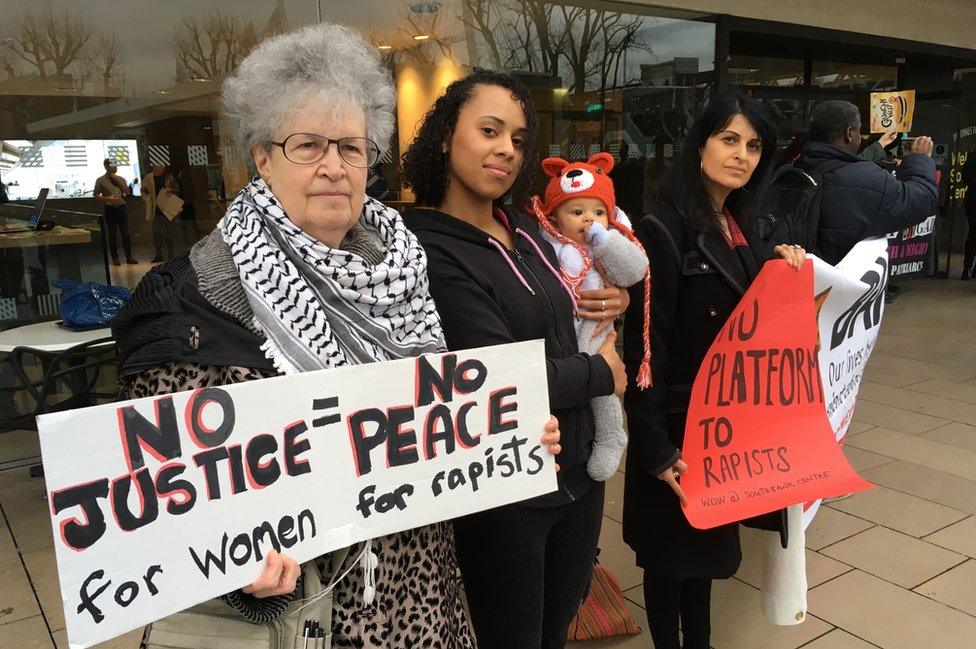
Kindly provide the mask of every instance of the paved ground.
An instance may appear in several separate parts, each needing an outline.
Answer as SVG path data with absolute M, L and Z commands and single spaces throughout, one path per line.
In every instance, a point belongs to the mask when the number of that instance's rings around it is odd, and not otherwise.
M 744 533 L 744 563 L 735 578 L 715 583 L 713 598 L 713 646 L 717 649 L 863 649 L 976 648 L 976 286 L 976 282 L 964 283 L 954 279 L 905 282 L 902 296 L 888 308 L 878 346 L 869 367 L 846 450 L 853 465 L 878 488 L 822 508 L 808 534 L 809 617 L 801 626 L 774 627 L 760 613 L 758 537 L 756 532 Z M 49 520 L 46 512 L 42 480 L 28 478 L 23 468 L 0 473 L 0 648 L 66 647 Z M 635 616 L 645 632 L 639 637 L 574 644 L 578 647 L 650 648 L 641 590 L 641 574 L 620 535 L 622 473 L 610 481 L 601 543 L 603 561 L 620 581 Z M 28 434 L 0 437 L 0 461 L 37 444 Z M 130 649 L 138 646 L 138 633 L 101 646 Z

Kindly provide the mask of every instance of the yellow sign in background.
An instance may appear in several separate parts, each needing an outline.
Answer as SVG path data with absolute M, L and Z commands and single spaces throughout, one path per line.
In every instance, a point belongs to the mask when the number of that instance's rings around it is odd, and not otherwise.
M 911 129 L 915 106 L 915 90 L 871 93 L 870 103 L 871 107 L 870 114 L 871 133 L 883 133 L 891 131 L 909 132 Z

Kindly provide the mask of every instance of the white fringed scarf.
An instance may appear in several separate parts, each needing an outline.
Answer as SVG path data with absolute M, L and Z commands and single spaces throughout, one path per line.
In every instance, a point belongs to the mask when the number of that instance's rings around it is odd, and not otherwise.
M 379 237 L 384 256 L 381 263 L 373 265 L 354 252 L 331 248 L 311 237 L 291 222 L 263 179 L 256 178 L 240 191 L 218 226 L 230 248 L 258 327 L 268 338 L 261 349 L 284 374 L 408 357 L 445 351 L 441 324 L 429 291 L 426 254 L 414 235 L 406 228 L 398 212 L 371 198 L 367 197 L 359 223 Z

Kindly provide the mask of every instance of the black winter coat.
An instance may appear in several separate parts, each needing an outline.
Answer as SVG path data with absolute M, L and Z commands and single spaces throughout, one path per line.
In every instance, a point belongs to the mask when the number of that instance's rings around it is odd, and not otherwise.
M 627 451 L 623 516 L 623 538 L 637 554 L 637 564 L 654 574 L 680 578 L 727 578 L 737 571 L 741 558 L 737 523 L 702 531 L 691 527 L 681 510 L 678 499 L 667 484 L 655 476 L 673 464 L 679 457 L 693 382 L 711 344 L 759 270 L 758 265 L 748 245 L 732 249 L 718 230 L 703 234 L 692 230 L 670 202 L 656 206 L 636 225 L 635 232 L 648 254 L 651 276 L 651 306 L 652 387 L 642 390 L 636 387 L 636 375 L 643 355 L 641 332 L 643 325 L 642 297 L 639 285 L 633 291 L 624 327 L 624 358 L 628 372 L 628 389 L 624 399 L 630 440 Z
M 441 318 L 448 349 L 458 350 L 544 338 L 550 407 L 559 421 L 562 452 L 557 456 L 559 491 L 524 503 L 536 506 L 549 506 L 567 503 L 582 496 L 593 484 L 586 471 L 594 435 L 594 421 L 589 399 L 614 393 L 613 376 L 603 357 L 578 352 L 572 302 L 567 292 L 550 268 L 558 268 L 558 262 L 550 245 L 541 238 L 537 221 L 514 210 L 507 214 L 516 244 L 507 259 L 482 230 L 448 214 L 431 209 L 413 209 L 402 215 L 406 224 L 415 234 L 427 253 L 430 290 Z M 523 285 L 513 266 L 528 285 Z M 546 256 L 545 260 L 538 255 L 537 248 Z
M 917 153 L 905 156 L 894 176 L 874 162 L 864 160 L 852 153 L 824 143 L 808 142 L 802 149 L 799 163 L 813 167 L 827 160 L 839 160 L 851 163 L 828 173 L 824 178 L 821 199 L 821 213 L 818 232 L 818 252 L 820 257 L 829 263 L 836 264 L 862 239 L 881 236 L 920 223 L 937 212 L 938 189 L 935 180 L 935 164 L 929 156 Z

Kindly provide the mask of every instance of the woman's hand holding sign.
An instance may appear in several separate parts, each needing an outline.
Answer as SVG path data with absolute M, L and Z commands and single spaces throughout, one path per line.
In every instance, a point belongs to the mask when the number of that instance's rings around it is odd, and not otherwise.
M 677 480 L 678 477 L 686 474 L 688 468 L 686 463 L 679 458 L 675 463 L 656 476 L 659 479 L 667 483 L 678 497 L 683 507 L 687 504 L 687 499 L 680 485 Z
M 298 577 L 300 573 L 300 567 L 295 560 L 274 550 L 269 550 L 267 556 L 267 564 L 258 579 L 250 585 L 243 588 L 243 592 L 258 598 L 263 598 L 289 594 L 295 591 Z
M 780 244 L 774 248 L 774 254 L 779 258 L 785 260 L 790 267 L 798 271 L 802 268 L 805 259 L 806 253 L 805 249 L 798 245 Z
M 561 447 L 559 443 L 561 434 L 559 428 L 558 420 L 555 416 L 551 415 L 544 428 L 544 433 L 541 439 L 541 443 L 548 448 L 549 455 L 558 455 L 561 451 Z M 559 466 L 557 463 L 556 467 L 557 473 L 559 470 Z

